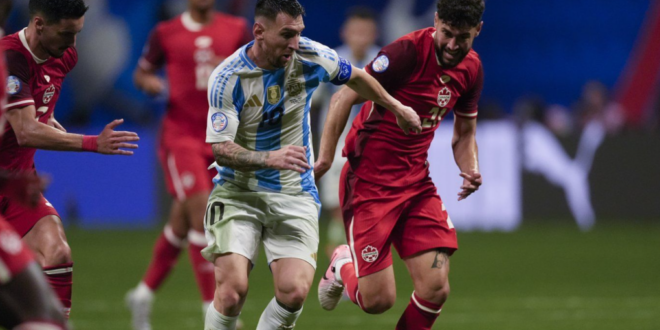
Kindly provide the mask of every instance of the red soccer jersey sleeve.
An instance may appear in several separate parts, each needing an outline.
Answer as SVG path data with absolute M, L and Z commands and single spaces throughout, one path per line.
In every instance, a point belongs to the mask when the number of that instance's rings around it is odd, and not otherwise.
M 479 66 L 476 74 L 472 74 L 472 81 L 470 82 L 471 88 L 463 96 L 459 98 L 454 107 L 454 113 L 458 116 L 472 118 L 476 118 L 478 110 L 478 104 L 483 87 L 484 82 L 484 78 L 483 67 L 479 61 Z
M 165 53 L 161 41 L 161 36 L 160 29 L 161 25 L 158 25 L 152 32 L 144 48 L 142 57 L 139 63 L 142 69 L 147 70 L 154 70 L 160 68 L 165 62 Z
M 365 70 L 377 80 L 388 92 L 396 89 L 404 85 L 410 78 L 411 73 L 415 70 L 417 54 L 416 46 L 410 39 L 399 39 L 381 49 L 377 57 L 365 67 Z
M 17 51 L 12 49 L 6 51 L 7 63 L 8 63 L 7 70 L 6 88 L 7 94 L 7 103 L 5 107 L 6 111 L 17 108 L 22 108 L 30 105 L 34 105 L 34 101 L 30 84 L 30 67 L 24 55 Z

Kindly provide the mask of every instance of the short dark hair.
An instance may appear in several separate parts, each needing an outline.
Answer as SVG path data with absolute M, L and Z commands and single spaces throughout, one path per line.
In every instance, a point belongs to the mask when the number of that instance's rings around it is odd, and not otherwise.
M 374 12 L 371 8 L 363 6 L 350 7 L 346 14 L 346 20 L 348 20 L 354 18 L 368 20 L 377 21 L 377 18 Z
M 305 15 L 305 11 L 301 4 L 296 0 L 258 0 L 256 5 L 255 12 L 255 17 L 263 16 L 274 21 L 280 12 L 287 14 L 292 17 L 296 18 L 302 15 Z
M 438 18 L 447 24 L 454 27 L 463 27 L 467 26 L 474 27 L 478 25 L 482 20 L 482 16 L 485 9 L 485 4 L 484 0 L 438 0 L 437 5 L 437 12 Z
M 38 14 L 42 15 L 48 24 L 58 22 L 62 19 L 77 19 L 84 16 L 89 7 L 85 5 L 84 0 L 29 0 L 29 9 L 30 17 L 33 17 Z

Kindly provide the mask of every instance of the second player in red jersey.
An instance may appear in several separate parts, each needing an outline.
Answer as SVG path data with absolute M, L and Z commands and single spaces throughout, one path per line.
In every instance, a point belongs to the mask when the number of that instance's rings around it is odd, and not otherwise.
M 137 288 L 129 292 L 127 300 L 133 316 L 133 329 L 150 329 L 149 315 L 154 292 L 159 288 L 176 262 L 179 253 L 187 238 L 189 255 L 205 307 L 212 301 L 215 288 L 213 265 L 201 257 L 200 252 L 206 245 L 203 222 L 207 199 L 212 187 L 212 173 L 207 168 L 214 160 L 212 150 L 206 143 L 206 123 L 208 110 L 207 91 L 208 78 L 217 65 L 241 46 L 252 39 L 245 19 L 213 11 L 214 0 L 188 0 L 188 10 L 181 15 L 157 25 L 152 32 L 134 75 L 136 85 L 148 94 L 155 95 L 167 90 L 169 94 L 167 109 L 160 132 L 159 156 L 164 173 L 168 191 L 174 198 L 168 223 L 156 243 L 149 268 Z M 156 73 L 163 67 L 168 81 L 163 81 Z
M 114 131 L 123 120 L 116 120 L 106 126 L 98 136 L 86 136 L 68 133 L 54 118 L 54 110 L 65 75 L 76 65 L 77 55 L 75 48 L 76 37 L 84 25 L 84 17 L 87 7 L 82 0 L 29 0 L 30 20 L 27 28 L 3 38 L 0 43 L 6 53 L 8 73 L 6 80 L 8 100 L 3 108 L 7 119 L 4 137 L 0 143 L 0 169 L 19 175 L 36 175 L 34 156 L 36 149 L 68 151 L 88 151 L 108 154 L 131 155 L 132 152 L 120 148 L 138 148 L 131 143 L 138 140 L 137 133 Z M 22 237 L 24 242 L 33 250 L 49 282 L 62 302 L 67 317 L 71 307 L 72 269 L 71 252 L 57 211 L 42 195 L 35 209 L 20 204 L 17 199 L 7 195 L 0 195 L 0 212 Z
M 407 266 L 415 288 L 410 303 L 397 324 L 397 329 L 431 329 L 449 293 L 449 258 L 458 247 L 454 227 L 429 175 L 427 156 L 436 128 L 448 112 L 454 110 L 454 135 L 452 142 L 454 157 L 464 179 L 458 198 L 462 200 L 478 189 L 482 182 L 478 164 L 476 138 L 477 105 L 483 85 L 483 69 L 478 55 L 471 47 L 482 26 L 481 17 L 485 7 L 483 0 L 438 0 L 434 27 L 415 31 L 386 46 L 367 67 L 367 71 L 373 76 L 400 102 L 415 109 L 422 122 L 422 131 L 417 134 L 407 134 L 405 125 L 389 111 L 370 102 L 365 104 L 348 134 L 343 154 L 349 160 L 342 172 L 340 199 L 349 245 L 339 246 L 332 257 L 331 264 L 319 286 L 319 299 L 324 309 L 334 309 L 345 288 L 351 300 L 368 313 L 382 313 L 393 306 L 396 294 L 391 252 L 393 244 Z M 353 93 L 344 89 L 333 96 L 316 167 L 319 176 L 325 172 L 335 152 L 337 138 L 343 129 L 350 105 L 362 101 Z

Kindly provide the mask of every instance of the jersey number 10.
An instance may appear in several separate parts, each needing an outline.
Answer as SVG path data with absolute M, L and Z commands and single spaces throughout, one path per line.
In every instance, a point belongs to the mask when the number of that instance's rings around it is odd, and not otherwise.
M 263 127 L 266 125 L 272 126 L 280 124 L 281 121 L 284 113 L 284 109 L 280 107 L 276 107 L 273 111 L 263 113 L 263 118 L 259 125 L 259 127 Z

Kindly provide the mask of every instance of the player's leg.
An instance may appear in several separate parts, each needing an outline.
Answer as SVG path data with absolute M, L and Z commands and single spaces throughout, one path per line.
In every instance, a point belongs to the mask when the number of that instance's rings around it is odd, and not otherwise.
M 62 306 L 55 296 L 45 279 L 41 268 L 35 260 L 33 254 L 12 227 L 0 217 L 0 267 L 0 312 L 0 327 L 4 326 L 10 328 L 17 326 L 25 329 L 34 329 L 34 323 L 31 328 L 26 325 L 36 322 L 50 324 L 52 329 L 64 329 L 64 317 Z
M 320 210 L 320 204 L 317 198 L 305 193 L 294 196 L 280 193 L 262 193 L 262 202 L 268 206 L 266 214 L 267 221 L 264 226 L 263 240 L 265 252 L 273 275 L 275 290 L 275 296 L 263 312 L 256 329 L 260 330 L 292 329 L 301 313 L 304 302 L 311 286 L 316 265 L 319 241 L 318 217 Z
M 4 311 L 0 314 L 0 325 L 4 326 L 10 329 L 42 329 L 35 326 L 42 325 L 43 329 L 65 329 L 65 321 L 62 306 L 56 297 L 43 276 L 42 269 L 36 262 L 32 261 L 20 272 L 16 275 L 7 283 L 0 285 L 0 310 Z
M 393 239 L 393 243 L 404 261 L 413 280 L 414 288 L 409 304 L 398 323 L 397 329 L 412 329 L 421 330 L 430 329 L 438 316 L 443 305 L 447 299 L 450 289 L 448 277 L 449 271 L 449 258 L 457 247 L 456 233 L 435 187 L 429 179 L 413 189 L 418 191 L 410 203 L 405 215 L 407 219 L 404 224 L 405 228 L 398 229 Z
M 344 287 L 350 299 L 366 312 L 374 314 L 382 313 L 393 306 L 396 296 L 396 291 L 391 257 L 390 236 L 400 216 L 405 201 L 384 186 L 376 187 L 372 184 L 357 179 L 352 173 L 347 163 L 342 172 L 342 184 L 340 188 L 340 197 L 348 245 L 339 246 L 333 254 L 330 265 L 319 285 L 319 301 L 324 309 L 333 310 L 340 299 L 342 292 L 338 287 Z
M 220 255 L 214 260 L 216 287 L 213 302 L 208 308 L 205 320 L 205 330 L 232 330 L 236 328 L 237 322 L 248 292 L 248 277 L 251 267 L 251 263 L 249 259 L 242 255 L 234 253 Z
M 258 193 L 244 190 L 228 182 L 224 181 L 215 185 L 209 199 L 204 220 L 208 242 L 207 247 L 203 249 L 201 253 L 206 260 L 212 261 L 215 267 L 215 292 L 213 302 L 207 310 L 205 321 L 205 330 L 232 330 L 236 328 L 237 321 L 248 291 L 248 274 L 256 259 L 261 241 L 264 215 L 258 197 Z
M 131 313 L 133 330 L 147 330 L 151 329 L 150 320 L 150 316 L 155 293 L 161 286 L 170 273 L 177 261 L 181 250 L 184 246 L 186 234 L 188 231 L 188 224 L 184 216 L 182 204 L 175 200 L 172 204 L 169 216 L 168 222 L 154 244 L 151 260 L 143 277 L 136 287 L 130 290 L 126 296 L 126 303 Z
M 64 315 L 68 318 L 71 308 L 73 263 L 71 253 L 60 218 L 56 215 L 48 215 L 41 218 L 23 238 L 23 240 L 34 253 L 36 259 L 41 266 L 48 282 L 55 292 L 64 308 Z M 38 209 L 43 206 L 38 206 Z
M 184 203 L 186 213 L 190 228 L 188 235 L 189 257 L 200 293 L 202 298 L 204 311 L 213 300 L 215 288 L 214 271 L 214 265 L 202 257 L 201 252 L 206 246 L 206 241 L 203 222 L 206 205 L 208 198 L 209 192 L 207 191 L 190 196 Z

